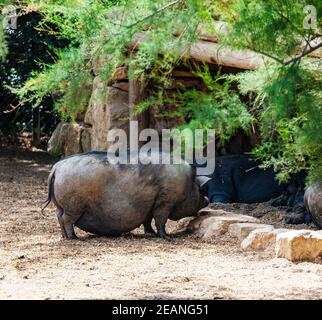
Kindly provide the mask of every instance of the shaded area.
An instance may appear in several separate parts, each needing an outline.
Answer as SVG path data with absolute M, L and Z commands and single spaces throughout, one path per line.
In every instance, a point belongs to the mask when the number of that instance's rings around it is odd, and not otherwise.
M 36 125 L 39 117 L 39 125 L 42 134 L 51 134 L 55 127 L 59 121 L 59 114 L 53 110 L 53 100 L 51 96 L 44 98 L 40 106 L 36 109 L 29 103 L 22 104 L 17 95 L 12 92 L 10 88 L 17 89 L 31 76 L 32 72 L 38 72 L 43 70 L 45 65 L 53 63 L 57 57 L 54 52 L 54 48 L 63 48 L 67 43 L 44 31 L 37 30 L 38 23 L 41 21 L 41 15 L 35 11 L 19 16 L 16 29 L 7 29 L 6 36 L 8 47 L 8 54 L 4 63 L 0 64 L 0 126 L 2 133 L 14 140 L 17 133 L 24 131 L 31 131 L 32 127 Z M 42 144 L 46 146 L 46 142 L 41 140 Z

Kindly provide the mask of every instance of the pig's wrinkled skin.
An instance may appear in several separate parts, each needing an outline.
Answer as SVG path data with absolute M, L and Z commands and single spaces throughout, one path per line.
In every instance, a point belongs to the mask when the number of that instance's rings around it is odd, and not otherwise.
M 75 239 L 74 225 L 85 231 L 99 235 L 112 236 L 117 236 L 130 231 L 143 224 L 146 234 L 155 233 L 150 224 L 154 217 L 158 236 L 169 240 L 165 230 L 166 219 L 177 220 L 189 216 L 195 215 L 199 209 L 207 205 L 194 178 L 194 170 L 186 163 L 178 165 L 168 164 L 112 164 L 108 161 L 106 152 L 91 152 L 72 156 L 64 159 L 55 164 L 51 171 L 48 179 L 49 193 L 48 204 L 51 200 L 57 206 L 57 215 L 63 237 L 70 239 Z M 154 152 L 152 157 L 159 157 L 159 153 Z
M 313 185 L 308 187 L 305 192 L 304 197 L 304 202 L 306 209 L 310 212 L 313 222 L 320 228 L 322 228 L 322 183 L 317 183 Z

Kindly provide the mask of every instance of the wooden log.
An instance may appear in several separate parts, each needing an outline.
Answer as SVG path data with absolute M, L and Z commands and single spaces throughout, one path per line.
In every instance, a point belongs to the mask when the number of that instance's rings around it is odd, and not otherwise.
M 184 49 L 183 55 L 187 58 L 194 59 L 201 62 L 220 65 L 230 67 L 247 70 L 254 70 L 263 64 L 264 60 L 263 56 L 255 52 L 248 50 L 235 50 L 216 43 L 211 42 L 207 41 L 199 41 L 192 45 L 190 49 Z M 148 36 L 142 32 L 135 34 L 134 39 L 131 45 L 131 49 L 134 50 L 142 43 L 148 40 Z
M 185 88 L 191 88 L 198 87 L 198 86 L 203 83 L 199 80 L 176 80 L 168 87 L 165 88 L 168 89 Z
M 256 70 L 259 66 L 263 64 L 264 60 L 261 55 L 251 51 L 247 50 L 234 50 L 230 48 L 214 43 L 206 41 L 200 41 L 195 44 L 191 46 L 190 51 L 186 51 L 186 57 L 194 59 L 206 63 L 214 64 L 248 70 Z
M 112 87 L 119 89 L 123 91 L 129 91 L 129 83 L 127 82 L 117 82 L 113 84 L 112 83 Z
M 192 73 L 193 72 L 187 71 L 174 70 L 171 72 L 171 76 L 177 78 L 197 78 L 197 76 Z

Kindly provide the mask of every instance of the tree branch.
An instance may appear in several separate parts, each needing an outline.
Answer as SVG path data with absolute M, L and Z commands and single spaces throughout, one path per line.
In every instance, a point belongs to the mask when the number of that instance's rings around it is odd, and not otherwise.
M 133 28 L 131 27 L 135 26 L 140 23 L 148 19 L 173 6 L 177 4 L 183 0 L 176 0 L 160 8 L 156 11 L 149 15 L 148 15 L 132 24 L 124 26 L 124 27 L 129 28 Z
M 296 62 L 298 61 L 305 56 L 316 50 L 321 47 L 322 47 L 322 42 L 321 42 L 314 46 L 310 46 L 309 50 L 308 48 L 307 50 L 307 45 L 304 51 L 300 54 L 294 57 L 289 60 L 285 61 L 281 59 L 262 51 L 254 49 L 255 48 L 249 48 L 249 49 L 257 52 L 274 60 L 284 65 L 288 65 L 294 62 Z
M 285 62 L 282 63 L 285 65 L 287 65 L 291 63 L 295 62 L 299 60 L 305 56 L 321 47 L 322 47 L 322 42 L 319 43 L 315 46 L 310 47 L 308 50 L 304 50 L 300 55 L 296 56 L 289 60 Z

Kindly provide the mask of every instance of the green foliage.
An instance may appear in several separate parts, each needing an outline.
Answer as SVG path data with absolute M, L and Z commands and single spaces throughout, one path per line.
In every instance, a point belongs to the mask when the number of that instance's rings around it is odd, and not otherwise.
M 262 136 L 262 143 L 253 152 L 262 160 L 264 166 L 273 166 L 281 180 L 286 181 L 290 174 L 304 169 L 308 170 L 310 181 L 322 180 L 322 153 L 321 66 L 318 59 L 310 59 L 305 56 L 307 50 L 313 50 L 311 40 L 321 43 L 321 22 L 322 2 L 318 0 L 175 0 L 122 0 L 106 1 L 70 0 L 48 1 L 21 1 L 27 5 L 35 6 L 44 16 L 39 28 L 69 41 L 69 47 L 57 53 L 57 62 L 52 65 L 46 65 L 44 70 L 33 75 L 18 92 L 23 100 L 32 101 L 37 105 L 45 96 L 54 95 L 57 101 L 57 109 L 66 117 L 74 118 L 78 111 L 86 107 L 90 95 L 93 78 L 93 69 L 103 81 L 110 79 L 118 66 L 126 65 L 130 67 L 129 78 L 139 77 L 144 85 L 153 82 L 157 91 L 137 107 L 137 113 L 150 108 L 160 109 L 169 101 L 178 105 L 177 110 L 170 112 L 161 111 L 160 116 L 178 116 L 187 118 L 187 126 L 194 128 L 215 128 L 220 139 L 226 142 L 239 127 L 247 132 L 252 124 L 259 126 Z M 198 38 L 197 31 L 200 25 L 212 24 L 214 15 L 227 23 L 228 31 L 224 37 L 219 34 L 221 43 L 240 49 L 250 49 L 263 54 L 267 58 L 262 68 L 230 77 L 211 75 L 207 68 L 196 71 L 209 88 L 207 93 L 194 90 L 179 91 L 177 96 L 167 96 L 164 89 L 171 83 L 168 76 L 174 66 L 184 60 L 184 55 Z M 316 28 L 307 28 L 302 24 L 308 14 L 302 9 L 307 5 L 314 5 L 317 11 Z M 251 98 L 251 103 L 246 105 L 232 88 L 232 82 L 237 82 L 241 93 Z M 210 26 L 208 31 L 217 32 L 216 27 Z
M 207 87 L 210 92 L 205 93 L 197 90 L 189 90 L 178 96 L 181 103 L 181 109 L 183 113 L 188 115 L 189 121 L 187 125 L 183 125 L 182 128 L 188 127 L 192 129 L 215 129 L 216 133 L 223 143 L 229 140 L 233 136 L 237 129 L 242 128 L 246 133 L 255 119 L 248 110 L 246 105 L 242 103 L 237 93 L 231 89 L 231 81 L 226 77 L 221 77 L 219 73 L 214 78 L 211 74 L 207 66 L 202 69 L 197 68 L 196 75 L 202 78 Z
M 183 50 L 187 50 L 190 44 L 197 39 L 196 34 L 197 25 L 203 20 L 212 18 L 203 8 L 203 1 L 190 0 L 186 1 L 180 0 L 171 2 L 163 0 L 156 3 L 151 0 L 131 0 L 123 1 L 62 1 L 58 2 L 42 1 L 38 8 L 42 12 L 44 19 L 38 28 L 70 41 L 70 46 L 65 52 L 61 53 L 56 64 L 47 67 L 45 71 L 34 75 L 19 92 L 20 96 L 32 100 L 37 104 L 45 96 L 54 93 L 60 97 L 57 107 L 64 115 L 68 114 L 73 118 L 87 103 L 88 94 L 84 94 L 79 103 L 79 92 L 90 87 L 94 77 L 90 77 L 93 69 L 97 70 L 102 81 L 110 79 L 116 68 L 121 65 L 128 65 L 130 69 L 129 78 L 138 77 L 145 83 L 167 72 L 182 58 Z M 137 38 L 143 30 L 146 41 L 141 41 Z M 127 54 L 131 46 L 133 54 Z
M 322 2 L 318 0 L 253 0 L 237 0 L 232 2 L 230 10 L 221 10 L 222 16 L 230 25 L 230 35 L 223 40 L 228 44 L 243 49 L 247 48 L 280 59 L 285 59 L 292 58 L 295 52 L 307 42 L 317 37 L 317 30 L 321 29 L 321 22 L 320 15 L 322 11 Z M 308 5 L 315 6 L 317 13 L 317 27 L 310 29 L 304 27 L 303 22 L 307 14 L 303 8 Z
M 226 14 L 225 16 L 230 23 L 231 33 L 224 39 L 227 44 L 240 48 L 247 48 L 262 53 L 276 61 L 267 60 L 264 66 L 256 71 L 242 73 L 229 78 L 238 82 L 241 93 L 253 97 L 252 113 L 256 115 L 262 138 L 262 143 L 254 151 L 255 155 L 263 161 L 263 166 L 273 166 L 278 175 L 279 180 L 286 181 L 290 174 L 305 170 L 309 172 L 308 181 L 322 180 L 321 158 L 322 152 L 322 126 L 321 61 L 317 59 L 309 59 L 305 57 L 304 49 L 310 49 L 309 42 L 315 40 L 311 46 L 321 43 L 321 36 L 319 32 L 321 25 L 320 15 L 322 11 L 322 1 L 297 1 L 293 0 L 283 1 L 263 1 L 242 0 L 244 1 L 234 1 L 233 9 L 238 17 L 238 20 Z M 307 13 L 302 9 L 307 5 L 315 6 L 317 13 L 316 28 L 308 29 L 304 27 L 303 22 Z
M 297 63 L 289 66 L 273 65 L 268 69 L 264 67 L 255 72 L 242 73 L 236 76 L 231 76 L 230 79 L 238 81 L 240 91 L 244 94 L 251 93 L 257 95 L 253 102 L 253 112 L 258 114 L 258 121 L 260 126 L 263 143 L 254 150 L 255 154 L 262 160 L 265 167 L 272 166 L 278 173 L 278 178 L 282 181 L 288 180 L 289 174 L 306 170 L 310 172 L 309 180 L 321 179 L 320 159 L 322 154 L 322 102 L 321 85 L 322 75 L 320 71 L 313 70 L 311 64 L 307 65 Z
M 59 111 L 64 119 L 70 118 L 74 119 L 79 111 L 86 109 L 92 89 L 92 76 L 91 72 L 83 67 L 83 61 L 79 61 L 78 51 L 75 48 L 60 52 L 58 61 L 55 65 L 46 65 L 46 71 L 34 73 L 31 79 L 27 81 L 23 87 L 16 92 L 22 97 L 24 103 L 28 102 L 33 102 L 34 106 L 38 106 L 44 98 L 54 93 L 56 102 L 55 106 Z
M 2 25 L 2 19 L 0 19 L 0 61 L 3 61 L 5 58 L 7 54 L 7 50 L 8 51 L 6 42 L 5 37 L 4 31 Z

